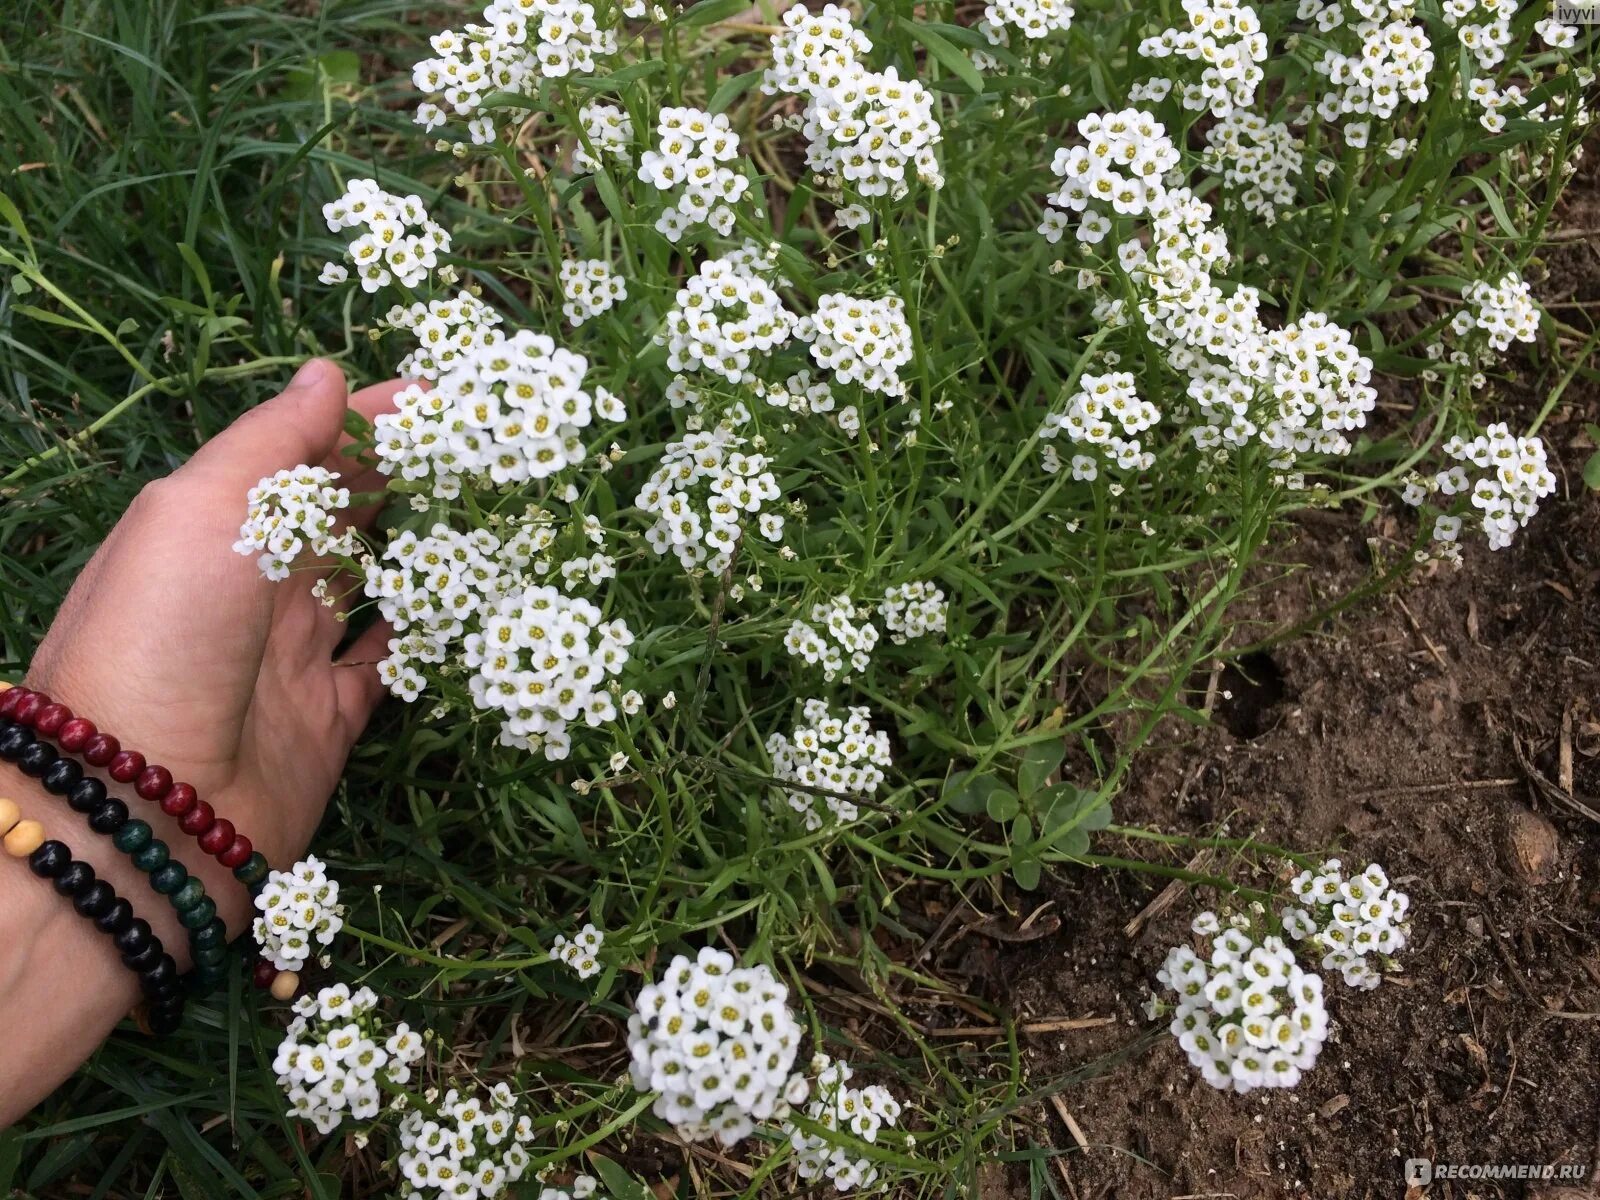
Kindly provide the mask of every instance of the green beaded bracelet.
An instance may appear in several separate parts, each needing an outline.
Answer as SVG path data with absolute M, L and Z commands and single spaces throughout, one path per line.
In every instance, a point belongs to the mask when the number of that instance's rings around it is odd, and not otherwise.
M 134 865 L 146 874 L 153 890 L 167 896 L 184 928 L 188 931 L 192 958 L 195 966 L 193 977 L 200 990 L 207 990 L 227 974 L 224 968 L 228 947 L 225 925 L 218 917 L 215 903 L 207 896 L 203 882 L 172 858 L 168 845 L 154 837 L 152 828 L 142 820 L 130 819 L 113 836 L 114 845 L 129 854 Z

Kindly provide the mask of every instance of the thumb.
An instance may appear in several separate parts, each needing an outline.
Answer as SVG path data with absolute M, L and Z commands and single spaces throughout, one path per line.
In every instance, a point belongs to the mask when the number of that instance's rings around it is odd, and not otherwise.
M 203 445 L 173 477 L 186 483 L 204 484 L 218 494 L 242 494 L 262 478 L 282 469 L 322 463 L 333 451 L 343 430 L 348 389 L 342 371 L 327 359 L 311 359 L 301 366 L 283 392 L 245 413 L 225 430 Z

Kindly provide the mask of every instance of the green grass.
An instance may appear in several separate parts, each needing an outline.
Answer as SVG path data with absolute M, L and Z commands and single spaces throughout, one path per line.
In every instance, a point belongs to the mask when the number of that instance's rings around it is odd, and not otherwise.
M 881 265 L 786 261 L 807 299 L 852 276 L 910 280 L 923 337 L 912 393 L 925 418 L 940 396 L 980 397 L 886 462 L 861 445 L 802 432 L 783 480 L 807 501 L 802 560 L 772 585 L 770 610 L 727 606 L 725 579 L 682 580 L 675 563 L 642 557 L 628 568 L 638 595 L 617 604 L 641 637 L 642 691 L 679 702 L 620 735 L 639 775 L 577 797 L 570 782 L 598 775 L 611 746 L 584 748 L 565 766 L 492 749 L 489 729 L 391 705 L 356 752 L 318 843 L 353 903 L 341 976 L 369 983 L 454 1052 L 457 1072 L 516 1079 L 540 1125 L 537 1159 L 576 1168 L 593 1146 L 647 1177 L 662 1144 L 638 1129 L 618 1032 L 642 965 L 722 932 L 789 978 L 818 1044 L 850 1048 L 845 1019 L 867 1014 L 874 1074 L 914 1101 L 915 1146 L 886 1141 L 878 1152 L 904 1195 L 958 1195 L 991 1156 L 1020 1165 L 1036 1196 L 1055 1192 L 1049 1147 L 1012 1119 L 1105 1063 L 1056 1079 L 1030 1078 L 1006 1012 L 965 999 L 1007 1032 L 982 1051 L 941 1048 L 924 1030 L 954 989 L 876 942 L 916 947 L 924 892 L 1004 904 L 1048 869 L 1128 864 L 1088 840 L 1160 719 L 1186 713 L 1197 668 L 1272 631 L 1236 629 L 1228 610 L 1297 503 L 1378 500 L 1405 466 L 1422 459 L 1466 406 L 1460 392 L 1425 390 L 1413 416 L 1376 431 L 1356 461 L 1308 498 L 1284 497 L 1259 459 L 1203 487 L 1193 452 L 1171 440 L 1135 521 L 1099 489 L 1040 481 L 1032 436 L 1043 408 L 1066 394 L 1090 348 L 1086 302 L 1033 231 L 1049 154 L 1072 120 L 1122 94 L 1134 68 L 1112 54 L 1086 64 L 1082 97 L 1048 96 L 982 124 L 986 104 L 942 67 L 951 184 L 928 209 L 890 225 Z M 167 471 L 314 353 L 335 355 L 360 379 L 383 378 L 398 351 L 365 335 L 373 300 L 316 284 L 317 266 L 337 250 L 317 210 L 356 175 L 424 195 L 494 299 L 516 321 L 551 326 L 552 248 L 632 255 L 643 325 L 612 316 L 581 339 L 637 413 L 621 476 L 635 479 L 672 428 L 640 336 L 671 302 L 670 253 L 644 216 L 509 183 L 512 159 L 451 163 L 410 129 L 407 69 L 427 33 L 461 17 L 360 0 L 272 8 L 157 1 L 22 5 L 0 46 L 1 190 L 10 200 L 0 246 L 24 263 L 0 295 L 0 667 L 20 674 L 77 570 L 144 482 Z M 269 1068 L 276 1027 L 238 983 L 169 1045 L 117 1037 L 21 1127 L 0 1136 L 0 1191 L 101 1196 L 383 1194 L 385 1145 L 313 1138 L 287 1121 Z M 1415 381 L 1428 328 L 1395 272 L 1422 257 L 1435 289 L 1528 255 L 1550 218 L 1556 183 L 1518 180 L 1499 159 L 1467 172 L 1486 139 L 1457 128 L 1410 163 L 1366 165 L 1363 186 L 1409 217 L 1379 234 L 1335 183 L 1279 230 L 1235 220 L 1231 238 L 1282 263 L 1294 312 L 1321 309 L 1360 330 L 1380 370 Z M 833 838 L 772 819 L 763 741 L 815 687 L 784 685 L 783 612 L 844 587 L 929 577 L 956 594 L 946 648 L 933 658 L 885 646 L 855 695 L 896 729 L 897 765 L 875 819 Z M 549 967 L 543 949 L 578 917 L 605 926 L 609 968 L 593 988 Z M 714 32 L 676 82 L 700 100 L 749 67 L 760 40 Z M 737 1193 L 779 1187 L 781 1156 L 743 1176 L 699 1155 L 694 1165 Z M 801 187 L 787 195 L 793 245 L 815 258 L 824 251 L 801 217 L 818 209 Z M 1110 45 L 1129 26 L 1130 6 L 1105 3 L 1089 15 Z M 920 53 L 907 21 L 890 20 L 886 47 L 907 62 Z M 747 125 L 761 171 L 788 170 L 777 147 Z M 593 499 L 609 517 L 632 499 L 601 479 Z M 524 151 L 552 151 L 556 130 L 531 132 Z M 1201 883 L 1152 854 L 1150 868 Z

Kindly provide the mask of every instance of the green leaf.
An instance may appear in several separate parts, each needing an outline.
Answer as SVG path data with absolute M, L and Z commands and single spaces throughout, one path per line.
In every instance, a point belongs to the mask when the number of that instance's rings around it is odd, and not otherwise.
M 600 1177 L 611 1200 L 655 1200 L 649 1190 L 622 1167 L 610 1159 L 591 1153 L 588 1159 Z
M 732 77 L 721 84 L 711 98 L 708 111 L 714 114 L 721 113 L 758 83 L 764 74 L 764 69 L 758 69 Z
M 1600 490 L 1600 450 L 1597 450 L 1586 462 L 1583 468 L 1582 477 L 1586 485 L 1593 490 Z
M 903 27 L 918 41 L 923 45 L 934 58 L 964 82 L 974 95 L 981 95 L 986 90 L 984 80 L 969 58 L 941 35 L 924 25 L 909 21 Z
M 1017 789 L 1023 796 L 1031 796 L 1045 786 L 1050 775 L 1058 769 L 1065 757 L 1065 745 L 1061 740 L 1030 744 L 1023 750 L 1017 776 Z
M 1011 875 L 1018 887 L 1026 891 L 1033 891 L 1040 885 L 1042 873 L 1042 864 L 1037 858 L 1029 857 L 1016 860 L 1011 867 Z
M 997 783 L 996 787 L 988 793 L 985 804 L 986 811 L 992 820 L 1002 823 L 1009 820 L 1020 811 L 1020 799 L 1014 791 L 1002 784 Z
M 732 17 L 749 9 L 751 5 L 745 0 L 702 0 L 686 11 L 678 23 L 686 27 L 700 27 Z

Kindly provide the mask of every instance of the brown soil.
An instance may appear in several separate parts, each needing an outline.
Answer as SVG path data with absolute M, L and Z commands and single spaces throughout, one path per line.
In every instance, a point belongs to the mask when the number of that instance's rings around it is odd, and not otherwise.
M 1378 860 L 1414 899 L 1412 942 L 1401 955 L 1402 973 L 1371 993 L 1329 985 L 1334 1029 L 1317 1066 L 1294 1092 L 1221 1095 L 1202 1082 L 1164 1031 L 1107 1073 L 1036 1109 L 1036 1143 L 1061 1152 L 1048 1166 L 1056 1194 L 1078 1200 L 1189 1197 L 1534 1197 L 1563 1200 L 1600 1193 L 1531 1182 L 1440 1182 L 1407 1191 L 1404 1160 L 1600 1166 L 1600 500 L 1579 478 L 1592 447 L 1582 422 L 1600 420 L 1600 390 L 1578 379 L 1542 430 L 1563 482 L 1559 493 L 1510 550 L 1469 548 L 1463 570 L 1439 569 L 1218 676 L 1210 728 L 1172 723 L 1160 732 L 1117 805 L 1118 821 L 1178 832 L 1223 831 L 1305 851 L 1338 850 L 1356 867 Z M 1188 921 L 1217 895 L 1175 885 L 1131 936 L 1124 928 L 1163 893 L 1163 881 L 1122 871 L 1075 872 L 1049 893 L 1062 927 L 1049 938 L 1003 953 L 1000 964 L 1017 1018 L 1112 1017 L 1114 1024 L 1029 1038 L 1030 1074 L 1036 1085 L 1141 1040 L 1151 1027 L 1140 1011 L 1167 948 L 1188 938 Z M 1305 522 L 1279 559 L 1308 566 L 1265 585 L 1242 605 L 1258 636 L 1295 625 L 1373 573 L 1369 538 L 1402 550 L 1411 518 L 1401 513 L 1361 526 L 1353 513 Z M 1539 290 L 1557 316 L 1578 325 L 1600 288 L 1600 250 L 1591 236 L 1558 242 Z M 1592 161 L 1566 215 L 1566 228 L 1591 231 L 1600 221 Z M 1241 878 L 1249 865 L 1181 850 L 1161 861 Z M 1102 852 L 1154 859 L 1150 842 L 1096 845 Z M 995 1195 L 1029 1194 L 1023 1179 L 995 1177 Z M 1516 405 L 1531 417 L 1544 394 Z

